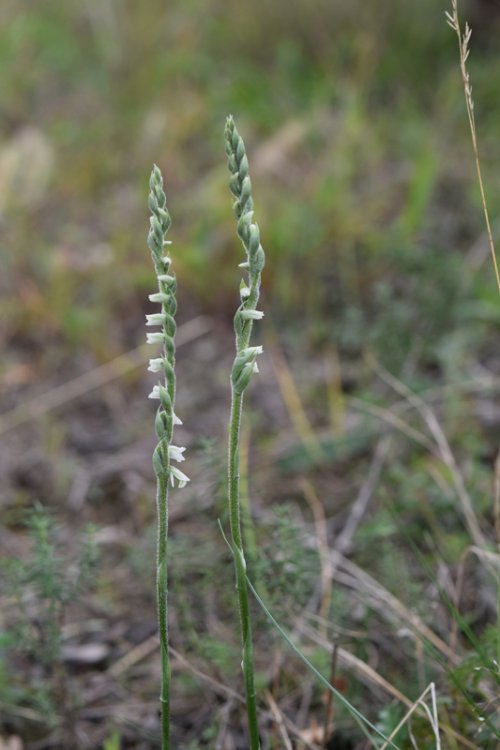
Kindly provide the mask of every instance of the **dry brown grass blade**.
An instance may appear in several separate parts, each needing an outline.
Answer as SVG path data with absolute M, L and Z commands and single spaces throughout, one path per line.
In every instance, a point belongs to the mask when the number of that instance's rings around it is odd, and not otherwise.
M 457 613 L 460 614 L 460 603 L 465 580 L 466 565 L 468 560 L 471 556 L 475 556 L 480 562 L 487 562 L 489 570 L 497 568 L 497 575 L 500 579 L 500 555 L 480 548 L 475 546 L 469 546 L 462 552 L 458 565 L 457 580 L 453 600 L 453 606 Z M 459 617 L 453 617 L 451 625 L 450 642 L 450 647 L 456 652 L 458 641 Z
M 425 435 L 408 424 L 396 414 L 396 409 L 402 410 L 400 404 L 396 404 L 393 408 L 389 409 L 383 408 L 355 397 L 348 398 L 348 404 L 354 408 L 378 419 L 379 419 L 431 452 L 436 453 L 435 447 L 431 440 Z
M 19 406 L 0 416 L 0 435 L 5 433 L 27 422 L 37 418 L 84 395 L 89 392 L 123 376 L 145 364 L 151 354 L 151 347 L 148 343 L 143 345 L 112 360 L 48 391 L 22 402 Z M 176 338 L 176 344 L 178 348 L 194 340 L 208 332 L 212 326 L 210 319 L 204 316 L 199 316 L 178 327 Z
M 310 481 L 304 478 L 301 482 L 301 487 L 305 498 L 313 514 L 316 536 L 316 545 L 320 561 L 321 571 L 321 600 L 318 613 L 320 617 L 327 618 L 331 599 L 331 584 L 333 572 L 328 544 L 327 526 L 325 513 L 323 505 Z
M 145 640 L 137 645 L 116 661 L 106 670 L 109 675 L 116 678 L 125 673 L 136 664 L 147 657 L 159 648 L 159 639 L 157 634 L 149 637 Z
M 357 672 L 360 677 L 368 686 L 380 688 L 384 692 L 396 699 L 408 707 L 413 703 L 402 692 L 383 677 L 372 667 L 342 647 L 337 647 L 337 657 L 338 661 Z M 329 651 L 333 648 L 332 644 L 312 627 L 308 625 L 304 625 L 301 629 L 301 632 L 316 644 Z
M 327 393 L 330 415 L 330 423 L 332 428 L 332 432 L 335 437 L 342 437 L 345 433 L 345 400 L 342 385 L 342 372 L 341 363 L 338 350 L 335 346 L 331 346 L 327 352 L 326 357 L 326 377 Z
M 332 554 L 333 561 L 336 561 L 336 553 L 343 554 L 348 550 L 358 527 L 367 510 L 369 503 L 378 484 L 389 449 L 390 445 L 390 436 L 385 436 L 378 443 L 370 467 L 357 496 L 351 506 L 348 517 L 335 541 L 334 550 Z M 335 570 L 336 563 L 332 562 Z
M 370 363 L 381 379 L 402 396 L 420 413 L 435 441 L 442 461 L 450 472 L 457 495 L 460 501 L 465 522 L 472 539 L 476 546 L 487 548 L 488 543 L 480 527 L 463 477 L 445 434 L 434 412 L 428 404 L 407 386 L 384 368 L 374 357 L 370 355 L 369 359 Z
M 241 705 L 245 705 L 245 698 L 241 695 L 196 667 L 179 652 L 170 646 L 170 652 L 175 660 L 172 664 L 172 670 L 178 667 L 188 671 L 195 676 L 212 687 L 216 693 L 228 697 Z M 280 718 L 278 723 L 282 723 L 289 735 L 297 739 L 301 739 L 307 750 L 318 750 L 317 746 L 312 743 L 308 743 L 303 740 L 300 731 L 293 721 L 292 721 L 280 711 L 279 714 Z M 276 717 L 272 711 L 269 712 L 258 710 L 263 719 L 267 719 L 276 722 Z M 159 647 L 159 638 L 157 642 Z
M 313 460 L 318 460 L 324 454 L 317 436 L 312 428 L 305 411 L 289 367 L 278 343 L 277 339 L 274 336 L 271 345 L 271 360 L 279 388 L 292 423 L 297 434 L 304 447 L 309 453 Z
M 401 729 L 409 720 L 414 713 L 420 706 L 427 715 L 435 736 L 436 744 L 436 750 L 441 750 L 441 745 L 439 731 L 439 725 L 438 721 L 434 683 L 430 683 L 408 709 L 403 717 L 394 729 L 389 736 L 387 741 L 381 746 L 380 750 L 385 750 L 389 746 L 389 742 L 393 740 Z M 423 701 L 429 691 L 431 694 L 431 700 L 433 709 L 432 713 Z
M 294 150 L 303 142 L 311 128 L 311 123 L 306 119 L 289 119 L 272 136 L 256 149 L 252 162 L 254 175 L 273 174 L 283 178 L 284 173 L 298 176 L 296 165 L 291 157 Z
M 439 636 L 424 623 L 418 615 L 407 607 L 396 597 L 387 590 L 375 579 L 346 557 L 338 555 L 338 571 L 335 576 L 338 581 L 352 589 L 359 591 L 366 603 L 381 614 L 385 618 L 404 622 L 409 626 L 416 636 L 428 642 L 433 646 L 447 659 L 453 664 L 459 663 L 459 656 Z
M 284 721 L 282 712 L 280 710 L 270 691 L 266 691 L 265 696 L 281 736 L 283 743 L 284 750 L 294 750 Z
M 26 707 L 15 705 L 0 701 L 0 711 L 6 715 L 20 718 L 28 721 L 45 724 L 47 716 L 43 713 Z
M 368 686 L 377 688 L 398 701 L 408 709 L 411 709 L 414 705 L 414 701 L 410 700 L 407 696 L 370 666 L 344 648 L 338 648 L 338 652 L 337 657 L 340 662 L 357 673 L 362 681 Z M 332 644 L 312 627 L 308 625 L 303 625 L 301 631 L 305 636 L 309 638 L 312 642 L 330 652 L 332 648 Z M 442 732 L 451 737 L 462 745 L 470 750 L 482 750 L 474 743 L 449 726 L 441 726 Z

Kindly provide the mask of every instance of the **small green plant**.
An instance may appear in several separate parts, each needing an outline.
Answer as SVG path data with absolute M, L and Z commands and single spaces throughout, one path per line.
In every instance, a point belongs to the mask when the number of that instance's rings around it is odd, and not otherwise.
M 260 748 L 256 706 L 251 622 L 241 521 L 239 474 L 239 453 L 243 397 L 253 373 L 257 371 L 256 357 L 263 352 L 261 346 L 250 346 L 253 321 L 263 318 L 263 312 L 257 310 L 262 272 L 265 261 L 258 225 L 253 222 L 253 204 L 248 162 L 243 141 L 236 128 L 232 117 L 228 117 L 225 130 L 226 151 L 230 176 L 230 190 L 235 198 L 233 208 L 237 222 L 237 231 L 246 253 L 246 260 L 239 265 L 247 272 L 247 279 L 240 282 L 240 304 L 233 319 L 236 338 L 236 354 L 231 373 L 231 409 L 229 427 L 228 472 L 228 496 L 231 542 L 234 560 L 239 609 L 243 655 L 242 664 L 245 684 L 249 734 L 251 750 Z
M 172 461 L 184 461 L 184 448 L 172 444 L 174 425 L 181 424 L 174 411 L 176 385 L 175 370 L 175 346 L 176 278 L 171 272 L 171 258 L 164 248 L 171 243 L 164 239 L 172 223 L 167 209 L 162 176 L 156 164 L 151 172 L 148 204 L 152 215 L 148 240 L 158 284 L 158 291 L 149 296 L 150 301 L 161 304 L 161 312 L 147 316 L 146 326 L 160 326 L 160 331 L 146 334 L 148 343 L 163 345 L 162 356 L 150 360 L 148 371 L 161 374 L 165 382 L 155 385 L 149 397 L 160 401 L 155 420 L 155 427 L 158 443 L 153 454 L 153 465 L 157 480 L 157 503 L 158 525 L 157 550 L 157 606 L 161 656 L 161 733 L 163 750 L 170 748 L 170 674 L 168 634 L 168 615 L 167 596 L 168 588 L 167 565 L 168 505 L 169 482 L 173 487 L 176 481 L 181 488 L 189 481 L 187 476 L 171 464 Z
M 121 739 L 119 734 L 115 729 L 111 734 L 103 743 L 103 750 L 120 750 L 121 744 Z
M 71 555 L 63 548 L 55 522 L 42 506 L 38 505 L 29 514 L 26 523 L 31 543 L 31 553 L 29 559 L 7 558 L 2 561 L 5 573 L 3 585 L 12 602 L 12 622 L 5 641 L 6 659 L 14 658 L 16 651 L 25 654 L 41 666 L 43 671 L 41 677 L 31 680 L 29 685 L 18 684 L 19 693 L 27 703 L 41 711 L 49 728 L 53 729 L 66 739 L 73 738 L 73 718 L 76 702 L 61 654 L 62 633 L 68 607 L 92 587 L 97 561 L 97 551 L 94 539 L 94 529 L 89 525 L 75 556 Z

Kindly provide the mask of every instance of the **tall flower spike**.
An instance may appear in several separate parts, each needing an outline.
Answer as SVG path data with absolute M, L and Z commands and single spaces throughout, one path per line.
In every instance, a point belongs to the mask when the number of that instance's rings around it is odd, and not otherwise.
M 240 284 L 240 295 L 241 303 L 235 315 L 234 322 L 236 336 L 237 352 L 247 347 L 251 336 L 253 321 L 263 318 L 263 313 L 256 309 L 260 293 L 261 275 L 265 262 L 265 255 L 260 240 L 259 226 L 253 220 L 253 209 L 252 188 L 249 173 L 249 167 L 243 140 L 237 130 L 233 119 L 230 115 L 226 120 L 225 135 L 225 145 L 230 175 L 230 189 L 234 197 L 233 208 L 237 222 L 237 231 L 246 253 L 246 259 L 240 266 L 247 270 L 248 279 Z
M 151 359 L 147 370 L 164 375 L 164 382 L 156 384 L 148 397 L 160 401 L 155 420 L 155 427 L 158 443 L 153 454 L 153 465 L 157 480 L 157 503 L 158 525 L 157 554 L 157 604 L 161 659 L 161 728 L 162 750 L 170 750 L 170 669 L 168 647 L 168 623 L 167 594 L 168 590 L 167 565 L 168 503 L 169 484 L 183 487 L 190 480 L 175 467 L 171 466 L 171 460 L 182 461 L 184 448 L 172 445 L 174 425 L 181 423 L 174 411 L 176 385 L 175 370 L 175 346 L 176 280 L 170 271 L 171 259 L 165 249 L 170 243 L 165 240 L 165 236 L 172 222 L 167 208 L 161 172 L 155 164 L 151 174 L 148 203 L 151 213 L 148 241 L 158 282 L 158 291 L 150 295 L 150 301 L 161 304 L 161 311 L 147 316 L 146 326 L 160 326 L 160 331 L 147 333 L 147 342 L 153 344 L 162 344 L 163 348 L 161 355 Z
M 231 374 L 231 414 L 229 426 L 228 469 L 228 493 L 229 515 L 241 628 L 242 652 L 242 667 L 244 675 L 250 750 L 260 750 L 254 679 L 253 650 L 248 590 L 241 521 L 239 482 L 239 446 L 243 399 L 244 393 L 254 372 L 258 372 L 256 357 L 262 353 L 262 347 L 249 347 L 253 324 L 263 317 L 263 312 L 256 310 L 260 292 L 261 274 L 265 260 L 258 225 L 253 222 L 253 204 L 248 162 L 243 141 L 236 128 L 232 117 L 227 118 L 225 130 L 225 143 L 230 175 L 230 189 L 234 197 L 233 208 L 237 222 L 237 232 L 245 250 L 246 258 L 239 266 L 248 273 L 248 278 L 240 283 L 240 304 L 233 319 L 236 337 L 236 353 Z

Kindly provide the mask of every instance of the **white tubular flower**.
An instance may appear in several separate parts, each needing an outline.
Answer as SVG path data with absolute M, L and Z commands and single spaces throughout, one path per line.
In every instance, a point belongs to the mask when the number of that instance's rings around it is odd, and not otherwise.
M 174 412 L 173 415 L 173 424 L 176 425 L 181 425 L 183 424 L 179 417 Z
M 152 390 L 148 397 L 150 399 L 156 400 L 160 400 L 160 387 L 157 385 L 155 385 Z
M 157 277 L 159 281 L 166 283 L 170 283 L 174 281 L 175 277 L 171 275 L 167 274 L 159 274 Z
M 248 320 L 261 320 L 264 316 L 264 312 L 251 309 L 246 310 L 242 310 L 240 313 L 241 318 Z
M 263 353 L 263 347 L 264 346 L 260 345 L 255 346 L 247 347 L 239 353 L 244 356 L 247 360 L 255 356 L 259 355 Z
M 176 479 L 178 483 L 178 487 L 181 488 L 185 487 L 188 482 L 190 481 L 188 477 L 182 472 L 174 466 L 170 466 L 170 478 L 172 486 L 176 486 L 174 480 Z
M 242 301 L 243 301 L 249 297 L 251 292 L 250 288 L 248 286 L 243 279 L 242 279 L 240 283 L 240 297 Z
M 164 334 L 161 332 L 156 332 L 152 333 L 147 333 L 146 335 L 147 339 L 147 343 L 152 344 L 160 344 L 164 342 Z
M 185 447 L 180 447 L 173 445 L 168 445 L 168 453 L 169 459 L 179 462 L 183 462 L 185 459 L 183 455 L 184 451 L 185 451 Z
M 157 293 L 152 294 L 148 297 L 151 302 L 160 303 L 167 303 L 169 300 L 169 296 L 161 292 L 157 292 Z
M 160 358 L 153 358 L 149 360 L 149 364 L 148 371 L 155 373 L 158 372 L 162 372 L 164 368 L 164 360 L 161 356 Z
M 153 314 L 146 315 L 146 326 L 150 326 L 163 325 L 166 319 L 164 313 L 155 313 Z

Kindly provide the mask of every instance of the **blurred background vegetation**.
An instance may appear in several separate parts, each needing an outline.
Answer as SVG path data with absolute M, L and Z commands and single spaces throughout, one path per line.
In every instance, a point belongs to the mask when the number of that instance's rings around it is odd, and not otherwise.
M 143 321 L 153 277 L 147 245 L 147 183 L 153 161 L 163 169 L 171 215 L 181 323 L 205 315 L 213 333 L 178 361 L 180 397 L 198 485 L 187 504 L 197 515 L 193 523 L 180 512 L 175 544 L 190 548 L 196 538 L 201 559 L 224 558 L 214 520 L 220 514 L 232 316 L 237 297 L 239 251 L 231 213 L 223 141 L 224 118 L 231 112 L 247 144 L 259 222 L 267 256 L 264 280 L 265 338 L 274 360 L 254 387 L 256 414 L 250 425 L 257 447 L 249 462 L 263 468 L 253 489 L 261 504 L 286 504 L 292 511 L 264 517 L 259 545 L 270 552 L 268 594 L 284 618 L 295 622 L 283 589 L 304 606 L 320 565 L 303 539 L 302 568 L 272 551 L 282 538 L 286 550 L 298 534 L 294 507 L 311 523 L 303 482 L 312 481 L 324 506 L 332 546 L 372 460 L 380 427 L 354 401 L 386 411 L 401 397 L 384 381 L 382 366 L 416 392 L 447 392 L 435 407 L 470 492 L 485 536 L 493 544 L 492 469 L 500 435 L 500 416 L 494 400 L 500 368 L 498 330 L 500 310 L 475 177 L 454 36 L 445 23 L 446 0 L 252 0 L 144 0 L 39 0 L 35 3 L 3 0 L 0 9 L 0 332 L 4 354 L 0 364 L 4 480 L 0 497 L 6 551 L 31 559 L 23 514 L 39 501 L 62 523 L 62 560 L 69 538 L 90 521 L 112 561 L 120 561 L 119 584 L 103 562 L 99 589 L 100 617 L 124 620 L 130 600 L 146 601 L 151 630 L 155 628 L 151 581 L 153 539 L 143 531 L 154 522 L 149 464 L 151 417 L 142 369 L 55 412 L 43 407 L 45 393 L 137 347 L 144 339 Z M 358 563 L 441 628 L 443 611 L 424 604 L 423 591 L 441 592 L 448 570 L 451 581 L 470 538 L 462 522 L 450 465 L 443 467 L 424 445 L 395 448 L 382 473 L 376 502 L 359 527 L 352 549 Z M 499 2 L 463 0 L 460 11 L 473 27 L 470 65 L 485 180 L 495 232 L 500 198 Z M 178 577 L 192 587 L 174 624 L 195 652 L 230 682 L 238 657 L 216 648 L 222 634 L 205 622 L 203 647 L 193 633 L 201 624 L 186 613 L 209 586 L 194 561 L 179 564 Z M 14 706 L 57 705 L 59 693 L 35 699 L 26 686 L 37 653 L 17 668 L 20 683 L 4 702 L 4 728 L 33 742 L 31 724 L 15 713 Z M 475 571 L 479 584 L 469 592 L 475 637 L 491 644 L 491 576 Z M 444 690 L 450 722 L 475 743 L 474 710 L 459 722 L 452 718 L 475 702 L 458 691 L 456 675 Z M 198 724 L 178 721 L 178 747 L 213 747 L 213 706 Z M 132 747 L 152 747 L 154 731 L 116 719 L 120 735 Z M 418 682 L 393 654 L 386 677 L 416 698 Z M 395 725 L 402 716 L 383 699 L 371 719 Z M 346 628 L 378 629 L 366 612 L 340 623 Z M 337 587 L 333 599 L 336 615 L 351 606 L 348 595 Z M 141 466 L 129 480 L 129 455 L 139 444 Z M 489 725 L 478 745 L 493 748 L 498 736 Z M 64 726 L 58 741 L 38 747 L 72 747 Z M 204 536 L 203 513 L 211 516 L 212 541 Z M 466 658 L 478 658 L 478 650 L 465 638 Z M 108 537 L 113 523 L 127 538 Z M 118 643 L 140 641 L 120 631 Z M 108 668 L 119 650 L 113 651 L 103 658 Z M 0 653 L 12 653 L 5 635 Z M 475 379 L 474 396 L 462 385 Z M 230 603 L 219 602 L 220 612 L 231 612 Z M 368 659 L 367 644 L 355 646 Z
M 199 309 L 228 314 L 234 303 L 234 246 L 221 132 L 227 112 L 234 114 L 250 148 L 259 215 L 269 260 L 266 276 L 267 302 L 282 322 L 305 328 L 314 343 L 333 338 L 345 348 L 358 348 L 375 339 L 398 367 L 413 346 L 421 346 L 432 361 L 443 360 L 452 328 L 460 322 L 464 339 L 469 321 L 489 306 L 494 290 L 489 265 L 464 274 L 464 253 L 483 232 L 457 69 L 455 39 L 443 22 L 443 0 L 364 2 L 353 0 L 236 3 L 232 2 L 135 3 L 115 0 L 77 3 L 42 0 L 33 7 L 7 1 L 2 4 L 0 53 L 2 102 L 0 172 L 3 260 L 2 326 L 7 341 L 30 338 L 47 354 L 47 342 L 56 338 L 67 347 L 86 346 L 101 360 L 130 344 L 130 326 L 150 282 L 149 260 L 144 249 L 144 195 L 151 162 L 157 161 L 165 172 L 175 226 L 181 288 Z M 471 65 L 488 190 L 493 207 L 499 192 L 496 88 L 499 60 L 492 42 L 497 18 L 494 4 L 468 2 L 461 9 L 476 24 Z M 464 294 L 475 301 L 464 309 Z M 480 250 L 469 262 L 482 260 Z

